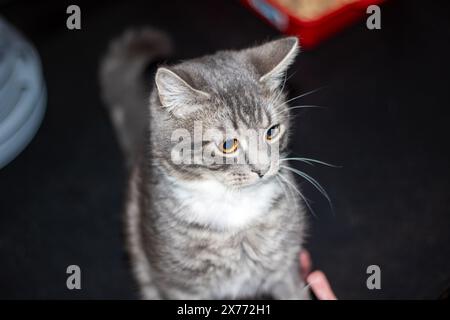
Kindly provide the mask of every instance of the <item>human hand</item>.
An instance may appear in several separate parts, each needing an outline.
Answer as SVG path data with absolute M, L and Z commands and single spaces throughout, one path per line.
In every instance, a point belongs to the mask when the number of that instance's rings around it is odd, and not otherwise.
M 300 261 L 301 273 L 304 279 L 314 293 L 318 300 L 337 300 L 337 299 L 325 275 L 322 271 L 318 270 L 311 272 L 312 268 L 312 263 L 310 255 L 307 250 L 303 250 L 300 254 Z

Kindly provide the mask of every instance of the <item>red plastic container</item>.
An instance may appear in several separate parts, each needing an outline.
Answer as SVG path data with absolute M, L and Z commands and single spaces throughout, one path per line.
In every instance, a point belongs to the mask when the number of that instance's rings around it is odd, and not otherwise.
M 282 6 L 275 0 L 241 0 L 244 4 L 255 12 L 265 20 L 285 34 L 294 35 L 299 37 L 302 48 L 307 49 L 312 48 L 327 38 L 340 31 L 355 22 L 360 20 L 367 15 L 366 11 L 368 6 L 380 4 L 386 0 L 361 0 L 349 3 L 339 7 L 333 11 L 329 11 L 313 20 L 303 20 L 292 12 L 287 8 Z

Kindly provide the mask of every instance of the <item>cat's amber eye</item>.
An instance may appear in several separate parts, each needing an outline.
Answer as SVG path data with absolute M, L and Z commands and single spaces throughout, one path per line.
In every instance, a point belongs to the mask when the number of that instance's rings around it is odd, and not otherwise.
M 236 152 L 236 151 L 238 148 L 239 144 L 238 140 L 233 138 L 234 139 L 228 139 L 224 141 L 223 142 L 220 147 L 221 151 L 225 154 L 230 154 Z
M 280 129 L 280 125 L 277 124 L 269 128 L 266 133 L 266 139 L 267 141 L 271 141 L 276 138 L 279 134 L 281 130 Z

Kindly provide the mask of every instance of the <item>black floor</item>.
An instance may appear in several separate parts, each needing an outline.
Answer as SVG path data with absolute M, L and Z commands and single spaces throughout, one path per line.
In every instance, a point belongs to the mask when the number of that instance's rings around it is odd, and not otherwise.
M 328 108 L 299 113 L 293 143 L 294 154 L 315 158 L 341 165 L 340 169 L 299 166 L 319 180 L 330 193 L 335 211 L 333 215 L 324 199 L 311 187 L 304 183 L 306 194 L 314 203 L 317 218 L 312 218 L 312 230 L 308 245 L 316 265 L 327 273 L 339 298 L 437 298 L 450 284 L 450 169 L 449 134 L 450 26 L 447 9 L 435 2 L 391 0 L 382 10 L 382 30 L 370 31 L 361 23 L 340 34 L 313 51 L 303 53 L 291 70 L 289 86 L 292 96 L 324 86 L 321 91 L 301 100 L 300 104 L 318 104 Z M 168 31 L 173 37 L 177 47 L 176 59 L 186 59 L 221 49 L 240 48 L 280 35 L 234 0 L 203 1 L 79 2 L 82 12 L 82 31 L 68 31 L 65 27 L 67 3 L 37 3 L 17 0 L 0 3 L 0 12 L 33 41 L 42 58 L 48 90 L 48 108 L 45 120 L 36 138 L 16 160 L 0 171 L 0 298 L 136 298 L 135 288 L 129 273 L 121 235 L 121 209 L 125 177 L 118 147 L 105 111 L 100 103 L 97 79 L 98 62 L 110 39 L 128 27 L 148 24 Z M 66 266 L 76 264 L 82 268 L 82 291 L 66 290 Z M 381 290 L 368 290 L 366 268 L 373 263 L 381 268 Z

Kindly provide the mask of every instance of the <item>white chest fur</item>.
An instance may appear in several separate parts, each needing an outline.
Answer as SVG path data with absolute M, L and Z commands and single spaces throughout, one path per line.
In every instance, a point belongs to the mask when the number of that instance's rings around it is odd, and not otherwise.
M 259 183 L 253 186 L 234 191 L 227 188 L 224 185 L 217 181 L 177 182 L 172 185 L 173 195 L 182 203 L 182 207 L 179 213 L 184 220 L 210 226 L 219 229 L 236 229 L 241 228 L 248 224 L 257 217 L 266 214 L 269 210 L 273 201 L 281 192 L 275 179 L 263 183 Z

